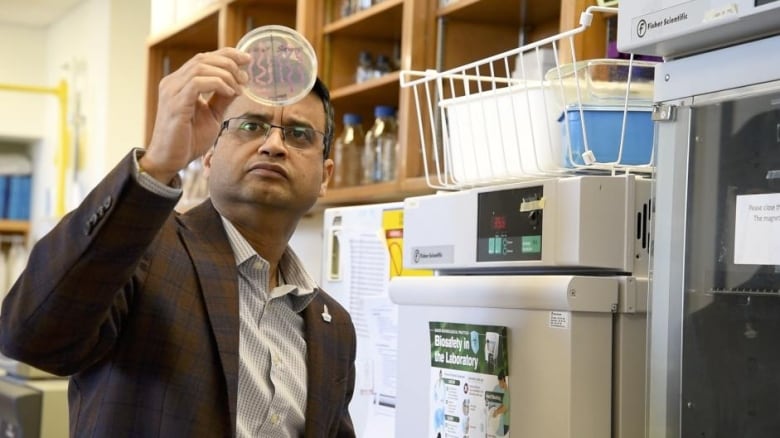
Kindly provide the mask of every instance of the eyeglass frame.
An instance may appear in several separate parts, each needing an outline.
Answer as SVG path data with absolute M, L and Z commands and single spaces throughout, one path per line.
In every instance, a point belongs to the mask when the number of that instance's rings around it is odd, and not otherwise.
M 281 130 L 282 141 L 288 146 L 297 150 L 307 150 L 316 145 L 314 142 L 302 147 L 287 141 L 287 135 L 291 133 L 296 129 L 303 129 L 322 136 L 323 149 L 326 145 L 327 134 L 312 127 L 300 125 L 294 126 L 277 125 L 266 121 L 261 118 L 250 115 L 242 115 L 223 120 L 220 126 L 220 129 L 215 140 L 215 146 L 222 135 L 229 127 L 230 123 L 236 120 L 246 120 L 264 127 L 265 131 L 263 135 L 258 135 L 257 139 L 261 139 L 263 143 L 267 140 L 270 135 L 273 128 L 277 128 Z
M 314 85 L 312 91 L 321 100 L 326 119 L 325 132 L 323 139 L 324 148 L 323 149 L 323 159 L 327 159 L 330 155 L 332 144 L 334 140 L 335 112 L 330 97 L 329 89 L 321 79 L 318 76 Z M 221 129 L 214 141 L 213 147 L 215 147 L 221 135 Z

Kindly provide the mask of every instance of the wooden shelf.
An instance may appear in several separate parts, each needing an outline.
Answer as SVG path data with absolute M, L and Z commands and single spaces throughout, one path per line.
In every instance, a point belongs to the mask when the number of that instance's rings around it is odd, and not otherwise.
M 526 26 L 532 23 L 543 23 L 551 20 L 558 21 L 562 3 L 548 0 L 458 0 L 453 3 L 438 9 L 436 15 L 442 17 L 485 24 L 495 24 L 512 26 L 519 30 L 521 26 Z
M 407 197 L 425 194 L 434 192 L 425 183 L 423 178 L 420 185 L 420 179 L 415 179 L 417 183 L 409 183 L 405 180 L 403 183 L 393 182 L 371 184 L 352 187 L 337 188 L 329 188 L 325 197 L 320 199 L 315 206 L 313 210 L 318 210 L 332 206 L 398 201 Z
M 30 227 L 30 223 L 27 221 L 7 220 L 3 219 L 0 222 L 0 233 L 5 234 L 25 234 L 29 233 Z
M 358 94 L 362 94 L 370 98 L 378 97 L 380 102 L 382 96 L 394 96 L 397 101 L 399 90 L 400 71 L 395 71 L 377 78 L 371 79 L 361 83 L 357 83 L 349 85 L 332 90 L 331 98 L 334 102 L 346 98 L 351 98 Z
M 272 6 L 273 7 L 281 7 L 288 8 L 292 7 L 293 11 L 295 8 L 295 2 L 288 0 L 263 0 L 262 5 L 264 7 Z M 258 2 L 255 0 L 225 0 L 225 3 L 230 6 L 237 5 L 243 5 L 256 6 Z
M 336 34 L 344 36 L 352 36 L 362 38 L 374 38 L 397 39 L 401 37 L 401 27 L 397 24 L 402 22 L 403 6 L 405 0 L 385 0 L 372 7 L 343 18 L 337 20 L 324 26 L 322 32 L 326 35 L 332 35 Z
M 281 25 L 295 29 L 296 13 L 296 3 L 289 0 L 266 0 L 261 3 L 253 0 L 233 0 L 229 2 L 225 11 L 226 18 L 223 22 L 224 29 L 221 35 L 225 37 L 221 41 L 220 46 L 235 46 L 246 33 L 257 27 L 265 25 Z
M 404 179 L 401 183 L 401 191 L 405 193 L 422 194 L 432 193 L 436 190 L 428 186 L 425 176 L 421 177 L 409 178 Z

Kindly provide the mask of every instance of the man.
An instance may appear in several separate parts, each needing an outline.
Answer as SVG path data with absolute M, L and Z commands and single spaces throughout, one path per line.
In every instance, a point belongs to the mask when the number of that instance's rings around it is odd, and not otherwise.
M 355 436 L 348 410 L 354 387 L 355 333 L 349 314 L 312 281 L 287 243 L 301 218 L 325 191 L 334 165 L 327 157 L 333 131 L 333 115 L 326 87 L 318 81 L 312 94 L 284 108 L 261 105 L 241 94 L 250 56 L 230 47 L 197 55 L 161 81 L 157 116 L 151 142 L 146 149 L 133 151 L 67 216 L 33 248 L 27 268 L 5 299 L 0 318 L 0 349 L 4 354 L 59 375 L 68 375 L 71 436 L 206 437 L 330 437 Z M 211 198 L 181 216 L 172 210 L 181 194 L 177 172 L 202 155 Z
M 498 384 L 494 387 L 493 391 L 502 394 L 502 403 L 493 411 L 492 416 L 495 417 L 499 417 L 498 427 L 496 431 L 496 436 L 506 436 L 509 431 L 509 424 L 510 396 L 507 379 L 505 372 L 502 369 L 497 376 Z

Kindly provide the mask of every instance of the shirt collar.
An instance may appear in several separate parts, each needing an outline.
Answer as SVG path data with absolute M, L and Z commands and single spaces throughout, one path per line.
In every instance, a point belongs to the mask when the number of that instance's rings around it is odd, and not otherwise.
M 279 269 L 282 278 L 279 279 L 279 284 L 270 295 L 277 296 L 288 294 L 294 297 L 307 297 L 306 301 L 299 303 L 293 298 L 293 304 L 297 311 L 301 310 L 313 297 L 318 286 L 305 269 L 301 261 L 288 244 L 279 262 Z M 222 221 L 236 260 L 236 266 L 240 266 L 244 262 L 256 255 L 260 260 L 264 260 L 228 219 L 222 216 Z

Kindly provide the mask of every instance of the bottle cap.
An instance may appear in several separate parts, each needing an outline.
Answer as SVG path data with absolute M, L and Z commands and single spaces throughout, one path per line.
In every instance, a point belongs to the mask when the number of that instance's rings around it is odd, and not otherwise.
M 359 114 L 351 113 L 345 113 L 343 117 L 343 123 L 346 124 L 358 124 L 362 122 L 362 118 Z
M 395 114 L 395 110 L 393 107 L 384 105 L 377 105 L 379 106 L 375 106 L 374 113 L 376 117 L 387 117 L 394 116 Z
M 245 94 L 259 103 L 276 106 L 288 105 L 297 101 L 309 94 L 316 80 L 317 70 L 317 59 L 313 47 L 303 36 L 294 30 L 280 25 L 268 25 L 253 29 L 241 38 L 236 48 L 252 55 L 252 60 L 246 69 L 250 80 L 245 88 Z

